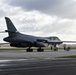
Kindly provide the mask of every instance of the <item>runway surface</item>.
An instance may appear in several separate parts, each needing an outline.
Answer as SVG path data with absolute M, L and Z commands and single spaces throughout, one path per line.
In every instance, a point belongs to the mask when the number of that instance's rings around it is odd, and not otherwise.
M 33 52 L 27 52 L 24 50 L 17 50 L 19 51 L 15 50 L 17 51 L 13 50 L 7 50 L 9 51 L 6 50 L 4 51 L 0 51 L 0 59 L 29 59 L 33 58 L 40 59 L 53 59 L 57 57 L 65 56 L 72 55 L 76 55 L 76 50 L 66 51 L 62 50 L 56 51 L 45 50 L 45 52 L 35 52 L 37 51 Z
M 47 60 L 43 60 L 29 59 L 21 60 L 17 59 L 19 60 L 9 60 L 3 61 L 5 60 L 1 61 L 0 62 L 0 75 L 76 75 L 76 59 L 63 59 L 51 60 L 45 59 Z
M 67 52 L 68 51 L 64 51 L 62 50 L 54 52 L 54 51 L 37 52 L 25 52 L 24 50 L 22 51 L 0 51 L 0 75 L 65 75 L 63 74 L 68 75 L 76 75 L 76 59 L 67 59 L 55 58 L 58 57 L 68 55 L 76 55 L 76 50 L 72 50 Z

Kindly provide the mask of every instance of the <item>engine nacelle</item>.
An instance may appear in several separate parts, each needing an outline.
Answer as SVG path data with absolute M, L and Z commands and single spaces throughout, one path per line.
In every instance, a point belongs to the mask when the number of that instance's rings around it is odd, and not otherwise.
M 34 46 L 37 47 L 45 47 L 44 43 L 40 42 L 34 42 Z

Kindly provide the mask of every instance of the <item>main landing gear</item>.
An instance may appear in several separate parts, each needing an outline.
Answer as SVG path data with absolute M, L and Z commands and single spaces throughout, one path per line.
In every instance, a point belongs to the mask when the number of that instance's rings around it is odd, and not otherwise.
M 40 46 L 37 50 L 37 52 L 44 52 L 44 48 L 43 50 Z M 32 50 L 30 47 L 26 49 L 26 52 L 33 52 L 33 48 Z
M 30 47 L 26 49 L 26 52 L 33 52 L 33 48 L 32 50 Z
M 42 48 L 40 46 L 37 50 L 37 52 L 44 52 L 44 49 L 40 49 Z

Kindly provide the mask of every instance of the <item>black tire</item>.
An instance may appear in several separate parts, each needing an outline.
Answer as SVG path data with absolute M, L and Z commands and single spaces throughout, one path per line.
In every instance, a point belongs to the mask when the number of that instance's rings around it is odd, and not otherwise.
M 33 49 L 26 49 L 26 52 L 33 52 Z
M 37 49 L 37 52 L 44 52 L 44 49 Z
M 42 52 L 44 52 L 44 49 L 41 49 Z
M 30 49 L 30 52 L 33 52 L 33 49 Z
M 68 46 L 67 51 L 70 51 L 70 47 L 69 48 Z
M 57 46 L 55 49 L 54 47 L 54 51 L 58 51 L 58 50 Z

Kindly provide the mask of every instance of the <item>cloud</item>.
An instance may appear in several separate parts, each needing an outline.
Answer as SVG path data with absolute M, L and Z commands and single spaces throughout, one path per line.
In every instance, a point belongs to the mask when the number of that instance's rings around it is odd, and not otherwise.
M 34 10 L 42 12 L 47 14 L 54 15 L 55 15 L 62 18 L 74 18 L 72 19 L 76 18 L 76 14 L 75 16 L 76 10 L 75 11 L 76 7 L 76 3 L 75 0 L 5 0 L 9 2 L 8 3 L 9 5 L 21 7 L 26 10 L 26 9 L 29 10 Z
M 48 36 L 52 34 L 67 34 L 65 35 L 72 34 L 72 35 L 76 34 L 75 32 L 76 32 L 75 28 L 76 26 L 75 27 L 76 21 L 76 20 L 66 19 L 59 18 L 55 16 L 51 16 L 35 11 L 31 11 L 33 12 L 27 12 L 27 13 L 23 19 L 23 20 L 19 22 L 23 25 L 20 26 L 19 31 L 27 33 L 35 34 L 34 33 L 37 35 L 40 34 L 44 36 L 46 33 L 46 36 Z M 29 14 L 30 13 L 32 14 Z

